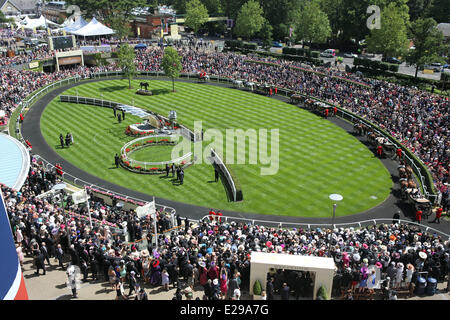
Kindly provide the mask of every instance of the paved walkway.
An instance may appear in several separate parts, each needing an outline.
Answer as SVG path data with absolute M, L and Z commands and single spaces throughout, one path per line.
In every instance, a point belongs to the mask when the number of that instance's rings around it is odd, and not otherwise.
M 47 104 L 67 89 L 90 82 L 110 80 L 120 78 L 110 78 L 106 79 L 94 79 L 80 82 L 57 88 L 41 98 L 28 112 L 22 125 L 22 133 L 25 139 L 29 140 L 33 146 L 33 152 L 54 163 L 58 162 L 62 164 L 64 171 L 82 180 L 109 190 L 147 201 L 153 201 L 153 196 L 128 189 L 94 176 L 80 169 L 58 155 L 47 143 L 42 135 L 40 127 L 40 118 Z M 414 215 L 412 208 L 399 198 L 400 188 L 398 183 L 394 183 L 389 197 L 379 205 L 362 213 L 341 217 L 335 219 L 336 224 L 365 220 L 386 218 L 390 220 L 395 212 L 401 211 L 401 219 L 413 221 Z M 222 210 L 223 215 L 258 220 L 293 223 L 324 224 L 331 223 L 331 218 L 313 218 L 278 216 L 265 215 L 254 213 L 247 213 Z M 208 214 L 210 208 L 178 202 L 163 198 L 155 197 L 157 203 L 174 208 L 180 216 L 197 220 Z M 441 224 L 430 223 L 431 219 L 421 222 L 425 225 L 439 230 L 450 235 L 450 223 L 443 219 Z M 390 159 L 381 159 L 383 163 L 391 174 L 393 181 L 397 181 L 397 163 Z M 351 134 L 353 128 L 350 123 L 339 118 L 332 117 L 328 119 Z M 209 82 L 203 85 L 216 85 L 224 87 L 230 87 L 229 85 Z M 364 144 L 370 147 L 365 137 L 355 137 Z M 164 78 L 139 77 L 136 79 L 148 79 L 165 80 Z M 286 102 L 289 98 L 278 95 L 275 98 Z M 188 80 L 180 80 L 178 81 L 193 82 Z
M 109 282 L 97 281 L 89 281 L 82 284 L 80 290 L 77 291 L 78 298 L 72 298 L 72 292 L 66 285 L 66 272 L 57 266 L 57 262 L 52 258 L 50 260 L 53 266 L 47 267 L 46 275 L 42 275 L 42 269 L 39 276 L 35 275 L 35 269 L 31 258 L 25 258 L 23 269 L 24 278 L 29 298 L 29 300 L 115 300 L 116 296 L 116 292 L 110 287 Z M 150 300 L 171 300 L 174 296 L 176 290 L 170 286 L 170 290 L 166 291 L 160 287 L 155 288 L 148 285 L 144 285 L 145 290 Z M 438 284 L 438 289 L 437 294 L 430 296 L 416 296 L 407 299 L 404 297 L 398 296 L 402 300 L 450 300 L 450 293 L 445 292 L 446 282 Z M 203 297 L 203 291 L 201 287 L 197 287 L 194 291 L 194 299 Z M 252 298 L 247 292 L 242 292 L 241 300 L 252 300 Z M 129 290 L 128 285 L 124 285 L 126 295 Z M 134 292 L 129 299 L 134 299 Z M 295 298 L 291 297 L 292 301 Z

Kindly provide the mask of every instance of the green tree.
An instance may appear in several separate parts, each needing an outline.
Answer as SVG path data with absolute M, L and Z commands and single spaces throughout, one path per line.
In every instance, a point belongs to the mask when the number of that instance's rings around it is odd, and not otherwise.
M 445 51 L 444 38 L 442 32 L 436 28 L 437 24 L 435 20 L 431 18 L 424 19 L 420 18 L 412 23 L 410 29 L 410 39 L 413 41 L 415 49 L 409 51 L 406 57 L 406 61 L 410 64 L 416 66 L 415 76 L 416 78 L 420 67 L 426 64 L 438 61 L 442 61 L 441 54 Z
M 446 0 L 432 0 L 432 2 L 427 9 L 426 14 L 427 17 L 431 17 L 436 21 L 439 23 L 448 23 L 450 20 L 450 1 Z
M 131 29 L 128 23 L 124 22 L 122 17 L 120 16 L 113 16 L 108 19 L 108 22 L 111 28 L 116 32 L 116 36 L 120 39 L 122 39 L 127 37 L 131 35 L 132 33 Z
M 322 43 L 326 42 L 331 35 L 331 29 L 329 21 L 327 16 L 320 8 L 319 3 L 315 1 L 306 3 L 304 7 L 300 10 L 296 12 L 294 24 L 294 28 L 295 36 L 297 41 L 303 41 L 303 45 L 307 41 L 309 44 L 313 43 Z
M 281 40 L 289 36 L 289 29 L 293 22 L 292 18 L 292 13 L 300 7 L 303 1 L 304 0 L 259 0 L 260 4 L 263 9 L 265 18 L 267 19 L 273 30 L 273 35 L 276 40 Z
M 249 38 L 261 30 L 265 21 L 265 19 L 263 15 L 263 11 L 259 3 L 253 0 L 250 0 L 243 5 L 239 11 L 236 22 L 235 29 L 236 34 L 245 38 Z
M 202 0 L 202 2 L 205 6 L 207 9 L 209 14 L 212 15 L 222 15 L 223 13 L 223 9 L 220 0 Z
M 406 52 L 409 43 L 407 35 L 407 28 L 409 25 L 409 15 L 407 11 L 405 12 L 404 8 L 400 8 L 395 5 L 395 3 L 391 3 L 381 11 L 381 29 L 372 29 L 370 35 L 366 37 L 367 47 L 370 52 L 376 53 L 380 53 L 385 57 L 397 57 L 402 55 Z
M 185 25 L 189 27 L 196 33 L 197 33 L 199 29 L 202 25 L 208 21 L 208 11 L 206 7 L 198 0 L 190 0 L 186 6 L 186 16 Z
M 164 71 L 165 74 L 172 79 L 173 88 L 173 92 L 175 92 L 174 79 L 179 77 L 179 74 L 182 69 L 181 58 L 177 51 L 172 46 L 171 48 L 170 46 L 165 48 L 161 66 Z
M 259 33 L 259 38 L 262 39 L 263 43 L 263 47 L 266 48 L 270 47 L 273 41 L 273 29 L 271 25 L 268 20 L 265 20 L 265 21 Z
M 134 48 L 133 48 L 126 43 L 122 43 L 124 44 L 121 44 L 118 53 L 118 64 L 124 73 L 124 75 L 129 81 L 129 89 L 131 89 L 132 88 L 131 83 L 132 78 L 136 75 L 137 72 L 135 62 L 135 55 Z

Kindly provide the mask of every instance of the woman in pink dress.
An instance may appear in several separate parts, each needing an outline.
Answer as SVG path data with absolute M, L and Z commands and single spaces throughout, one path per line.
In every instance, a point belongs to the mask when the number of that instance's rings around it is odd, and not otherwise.
M 19 243 L 17 243 L 16 246 L 16 250 L 19 260 L 21 267 L 23 267 L 23 263 L 24 257 L 22 250 L 22 245 Z
M 222 266 L 220 273 L 220 289 L 222 297 L 222 299 L 225 299 L 227 292 L 228 288 L 227 286 L 228 282 L 228 278 L 226 269 L 223 267 Z

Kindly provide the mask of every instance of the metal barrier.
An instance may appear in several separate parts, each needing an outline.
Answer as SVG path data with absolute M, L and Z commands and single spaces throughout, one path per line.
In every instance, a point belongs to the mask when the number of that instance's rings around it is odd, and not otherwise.
M 62 179 L 69 181 L 76 185 L 80 185 L 84 187 L 86 186 L 92 189 L 96 189 L 103 192 L 117 197 L 126 201 L 134 202 L 137 205 L 142 205 L 148 202 L 144 200 L 124 195 L 96 185 L 85 181 L 69 174 L 63 171 Z M 175 219 L 176 210 L 174 208 L 167 206 L 155 203 L 157 209 L 161 209 L 165 212 L 171 213 L 170 214 L 173 222 Z M 52 170 L 56 167 L 45 159 L 38 155 L 33 155 L 39 158 L 43 163 L 44 167 L 48 170 Z
M 388 224 L 392 224 L 393 219 L 384 218 L 380 219 L 376 219 L 366 220 L 354 222 L 333 224 L 315 223 L 307 223 L 281 222 L 266 220 L 262 220 L 242 218 L 237 217 L 233 216 L 222 216 L 219 218 L 226 223 L 230 220 L 231 221 L 240 221 L 249 223 L 253 225 L 263 225 L 274 226 L 278 228 L 282 228 L 283 227 L 287 228 L 291 227 L 292 228 L 301 226 L 305 226 L 309 229 L 316 228 L 328 228 L 351 227 L 355 227 L 359 228 L 371 225 L 378 225 L 383 223 Z M 402 224 L 413 225 L 421 228 L 426 232 L 431 232 L 442 235 L 450 240 L 450 235 L 447 234 L 441 231 L 421 224 L 406 220 L 398 219 L 394 219 Z M 210 220 L 210 216 L 206 215 L 198 221 Z
M 211 160 L 217 165 L 224 175 L 230 187 L 232 194 L 234 203 L 236 200 L 237 202 L 237 190 L 233 179 L 225 164 L 223 162 L 220 156 L 213 149 L 209 149 L 211 150 Z

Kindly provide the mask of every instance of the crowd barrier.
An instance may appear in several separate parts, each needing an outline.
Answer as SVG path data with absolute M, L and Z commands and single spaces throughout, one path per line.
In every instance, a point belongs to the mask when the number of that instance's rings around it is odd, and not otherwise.
M 354 222 L 331 224 L 333 223 L 314 223 L 282 222 L 266 220 L 249 219 L 232 216 L 220 216 L 221 222 L 227 223 L 230 221 L 248 223 L 252 225 L 258 225 L 277 228 L 293 228 L 306 227 L 307 229 L 318 228 L 332 229 L 337 228 L 348 228 L 350 227 L 359 228 L 376 225 L 385 224 L 392 224 L 394 219 L 382 218 L 383 219 L 373 219 Z M 412 225 L 418 227 L 426 232 L 435 234 L 450 240 L 450 235 L 438 230 L 425 225 L 410 221 L 401 219 L 395 219 L 400 224 Z M 211 217 L 212 216 L 206 215 L 198 221 L 210 221 Z M 216 215 L 215 219 L 218 219 Z

